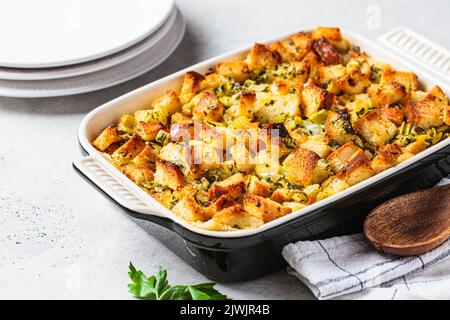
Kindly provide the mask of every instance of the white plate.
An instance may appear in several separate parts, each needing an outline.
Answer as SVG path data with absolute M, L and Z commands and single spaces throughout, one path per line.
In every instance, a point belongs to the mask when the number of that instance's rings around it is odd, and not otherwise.
M 0 24 L 0 65 L 5 67 L 30 68 L 50 67 L 68 65 L 83 62 L 102 57 L 117 52 L 138 42 L 157 30 L 167 18 L 173 9 L 173 0 L 134 0 L 130 1 L 112 0 L 2 0 Z
M 83 63 L 66 66 L 47 68 L 10 68 L 0 67 L 0 80 L 43 80 L 63 78 L 77 76 L 105 69 L 126 61 L 149 49 L 165 37 L 172 28 L 177 16 L 177 9 L 174 7 L 171 14 L 162 26 L 156 31 L 146 38 L 128 48 L 108 56 Z
M 125 62 L 103 70 L 79 76 L 52 80 L 34 80 L 26 81 L 0 80 L 0 96 L 29 98 L 59 96 L 76 94 L 93 91 L 112 86 L 138 76 L 157 66 L 169 56 L 176 48 L 183 38 L 185 30 L 185 22 L 178 9 L 176 20 L 172 28 L 164 39 L 134 58 Z

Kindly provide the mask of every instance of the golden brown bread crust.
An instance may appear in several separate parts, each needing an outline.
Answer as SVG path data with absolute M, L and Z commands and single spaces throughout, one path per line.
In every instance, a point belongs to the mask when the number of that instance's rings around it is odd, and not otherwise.
M 165 186 L 173 190 L 175 190 L 183 186 L 185 182 L 185 178 L 182 172 L 177 165 L 169 161 L 163 160 L 156 160 L 156 171 L 154 176 L 155 182 L 163 186 Z
M 123 165 L 128 163 L 134 159 L 144 148 L 145 144 L 143 140 L 141 140 L 139 136 L 135 134 L 127 141 L 120 147 L 112 153 L 111 157 L 116 165 Z
M 316 153 L 306 149 L 302 148 L 298 148 L 295 152 L 291 153 L 284 161 L 283 164 L 284 175 L 288 181 L 294 184 L 305 186 L 311 184 L 314 176 L 314 170 L 320 158 Z
M 244 207 L 247 212 L 253 216 L 261 220 L 265 223 L 276 219 L 292 212 L 290 208 L 284 207 L 278 203 L 270 199 L 254 195 L 245 194 L 243 201 Z
M 273 67 L 281 62 L 281 58 L 278 52 L 270 51 L 266 46 L 262 44 L 256 43 L 252 48 L 249 53 L 246 60 L 247 66 L 250 71 L 263 70 L 267 68 Z
M 102 131 L 100 135 L 93 141 L 93 145 L 98 149 L 101 151 L 105 151 L 110 145 L 116 142 L 118 142 L 122 140 L 122 138 L 116 126 L 112 125 L 110 125 Z

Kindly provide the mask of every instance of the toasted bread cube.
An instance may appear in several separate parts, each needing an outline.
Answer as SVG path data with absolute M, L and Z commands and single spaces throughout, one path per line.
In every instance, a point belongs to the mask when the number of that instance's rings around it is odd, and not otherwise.
M 190 71 L 185 74 L 179 97 L 180 100 L 182 104 L 188 103 L 200 90 L 202 81 L 206 78 L 204 76 L 198 73 L 193 71 Z
M 315 152 L 303 148 L 299 148 L 288 156 L 283 162 L 282 170 L 283 170 L 286 180 L 293 184 L 305 186 L 312 184 L 317 183 L 317 180 L 322 178 L 322 172 L 317 172 L 317 165 L 320 158 Z
M 100 135 L 93 141 L 93 145 L 98 149 L 101 151 L 105 151 L 110 145 L 116 142 L 118 142 L 122 139 L 119 131 L 116 126 L 110 125 L 102 131 Z
M 356 184 L 364 180 L 365 180 L 374 175 L 374 171 L 371 166 L 369 160 L 366 155 L 361 155 L 352 159 L 344 169 L 340 171 L 337 175 L 338 178 L 344 180 L 347 184 L 351 186 Z
M 160 130 L 164 128 L 165 127 L 161 124 L 157 122 L 153 121 L 148 122 L 142 121 L 140 121 L 135 124 L 135 132 L 145 141 L 153 141 Z
M 133 135 L 129 140 L 116 150 L 114 152 L 111 157 L 115 164 L 120 166 L 128 163 L 134 159 L 145 147 L 145 143 L 137 135 Z
M 399 157 L 403 152 L 401 148 L 396 144 L 390 144 L 380 148 L 379 152 L 372 161 L 371 165 L 375 172 L 376 173 L 381 172 L 395 165 Z
M 172 125 L 177 124 L 193 123 L 192 117 L 190 116 L 184 115 L 181 113 L 177 112 L 171 116 L 171 123 Z
M 256 95 L 254 91 L 251 91 L 243 90 L 240 95 L 239 103 L 235 108 L 231 108 L 229 109 L 233 109 L 233 114 L 235 117 L 244 116 L 249 118 L 253 118 L 253 113 L 256 100 Z
M 203 91 L 194 97 L 192 101 L 194 104 L 192 111 L 194 121 L 195 120 L 203 120 L 203 119 L 217 122 L 221 121 L 223 116 L 224 108 L 222 104 L 217 97 L 212 91 L 207 90 Z
M 321 62 L 326 65 L 329 65 L 340 64 L 342 61 L 341 55 L 339 53 L 325 38 L 321 38 L 315 41 L 314 40 L 313 48 L 314 50 L 320 58 Z
M 240 199 L 244 193 L 245 187 L 244 179 L 242 174 L 238 173 L 224 180 L 217 182 L 212 185 L 208 191 L 210 201 L 214 201 L 223 195 L 227 195 L 234 200 Z
M 255 44 L 250 51 L 247 56 L 245 61 L 247 64 L 249 71 L 257 71 L 266 69 L 274 67 L 281 62 L 281 58 L 279 54 L 270 50 L 263 44 L 255 43 Z
M 193 194 L 189 194 L 179 201 L 172 209 L 173 212 L 183 219 L 192 222 L 203 222 L 208 220 L 215 214 L 211 208 L 202 206 L 197 202 L 195 198 L 195 194 L 191 193 Z
M 167 112 L 169 116 L 181 111 L 181 103 L 178 96 L 176 92 L 172 90 L 168 90 L 166 93 L 152 102 L 152 106 L 155 108 L 163 108 L 168 111 Z
M 417 75 L 411 72 L 405 72 L 393 70 L 392 68 L 385 68 L 382 73 L 380 80 L 380 85 L 391 85 L 395 83 L 400 84 L 404 86 L 407 92 L 415 91 L 420 90 L 420 86 Z
M 359 141 L 359 137 L 356 136 L 350 122 L 350 116 L 347 110 L 345 109 L 343 110 L 338 110 L 335 112 L 330 112 L 327 118 L 326 123 L 326 132 L 330 139 L 335 141 L 342 145 L 343 145 L 349 142 L 354 142 Z
M 227 208 L 230 207 L 237 205 L 238 203 L 232 199 L 232 198 L 227 195 L 221 195 L 210 207 L 215 211 L 213 212 L 217 212 Z
M 304 204 L 295 202 L 285 202 L 281 204 L 284 206 L 282 207 L 289 208 L 293 211 L 291 212 L 294 212 L 300 210 L 308 206 L 306 205 L 308 204 Z
M 229 61 L 225 62 L 220 62 L 216 64 L 215 69 L 216 73 L 225 77 L 230 78 L 238 82 L 243 82 L 250 77 L 250 73 L 249 69 L 247 65 L 244 61 Z
M 281 95 L 276 96 L 269 93 L 270 99 L 267 99 L 266 95 L 261 94 L 256 96 L 259 100 L 256 103 L 260 106 L 255 113 L 255 116 L 257 120 L 264 123 L 273 122 L 282 122 L 286 119 L 291 116 L 300 116 L 301 114 L 300 106 L 301 102 L 301 97 L 299 93 L 291 93 L 293 94 Z
M 126 115 L 122 115 L 117 125 L 117 129 L 121 132 L 125 133 L 132 134 L 134 130 L 135 121 L 134 116 L 133 116 L 129 114 L 124 114 Z
M 349 72 L 344 76 L 335 81 L 335 86 L 341 90 L 349 94 L 359 94 L 364 92 L 367 87 L 371 85 L 370 78 L 369 80 L 369 75 L 365 75 L 360 68 L 355 68 Z
M 175 190 L 179 188 L 184 186 L 185 182 L 185 179 L 183 174 L 179 167 L 173 163 L 169 161 L 163 160 L 156 160 L 156 170 L 154 176 L 154 181 L 160 185 Z
M 245 211 L 242 205 L 236 203 L 235 205 L 228 207 L 216 212 L 212 218 L 204 223 L 199 223 L 195 225 L 198 227 L 209 230 L 227 231 L 243 229 L 249 229 L 256 228 L 263 224 L 263 221 Z
M 354 158 L 365 155 L 363 150 L 351 142 L 348 142 L 335 150 L 327 157 L 327 161 L 328 161 L 330 165 L 332 170 L 337 173 L 345 168 Z
M 323 89 L 313 84 L 309 84 L 302 90 L 302 109 L 305 116 L 309 118 L 312 114 L 323 108 L 325 109 L 329 109 L 333 103 L 334 95 Z
M 229 151 L 232 156 L 235 165 L 237 170 L 241 172 L 249 172 L 255 169 L 255 164 L 252 157 L 245 144 L 243 144 L 237 143 L 232 145 L 229 149 Z
M 408 116 L 407 121 L 412 125 L 426 129 L 439 126 L 443 124 L 444 120 L 448 121 L 449 105 L 448 99 L 439 86 L 435 86 L 423 99 L 416 103 L 412 102 L 409 103 L 406 108 L 406 112 Z
M 292 209 L 284 207 L 278 203 L 270 199 L 265 198 L 254 195 L 245 194 L 244 197 L 243 202 L 245 210 L 250 214 L 266 223 L 281 217 L 292 212 Z
M 139 167 L 135 165 L 137 164 L 132 163 L 126 164 L 128 165 L 123 166 L 121 171 L 131 180 L 139 186 L 145 188 L 147 184 L 153 180 L 154 173 L 153 172 L 149 167 Z
M 378 147 L 383 145 L 390 141 L 396 135 L 397 131 L 397 126 L 386 118 L 382 111 L 378 109 L 371 111 L 365 115 L 357 122 L 354 125 L 355 130 L 368 142 L 374 146 Z
M 255 176 L 251 175 L 249 175 L 245 177 L 245 191 L 250 194 L 256 195 L 264 197 L 269 197 L 271 193 L 271 184 L 265 181 L 259 179 Z
M 288 80 L 280 78 L 275 78 L 277 79 L 274 79 L 270 87 L 271 92 L 278 95 L 286 95 L 293 92 L 299 92 L 301 91 L 303 86 L 301 82 L 296 81 Z
M 325 158 L 330 154 L 332 150 L 331 147 L 324 141 L 311 139 L 301 144 L 300 147 L 314 152 L 321 158 Z
M 332 176 L 322 183 L 322 191 L 317 194 L 316 200 L 319 201 L 335 194 L 346 189 L 351 186 L 347 183 L 347 182 L 335 176 Z
M 155 162 L 158 158 L 158 151 L 152 147 L 148 145 L 145 145 L 145 146 L 139 154 L 133 159 L 133 163 L 138 167 L 142 167 L 145 168 L 152 167 L 152 169 Z
M 314 41 L 310 34 L 301 32 L 292 36 L 285 40 L 281 41 L 281 45 L 284 49 L 283 55 L 291 60 L 296 60 L 298 61 L 302 59 L 311 51 Z
M 292 200 L 292 196 L 297 192 L 301 192 L 301 190 L 297 189 L 289 189 L 283 188 L 279 188 L 275 190 L 274 191 L 271 196 L 270 199 L 279 203 L 290 202 L 288 201 Z
M 429 144 L 425 141 L 422 139 L 415 139 L 417 140 L 409 144 L 405 147 L 403 149 L 404 153 L 407 153 L 415 155 L 423 151 L 428 148 Z
M 329 84 L 329 83 L 338 79 L 344 76 L 346 72 L 346 68 L 342 65 L 340 64 L 336 64 L 334 65 L 319 65 L 318 69 L 317 70 L 317 79 L 320 84 L 325 85 Z
M 386 107 L 381 108 L 381 112 L 383 113 L 386 118 L 397 125 L 401 125 L 404 119 L 404 111 L 402 108 L 396 107 L 390 107 L 386 106 Z
M 349 47 L 349 44 L 347 40 L 343 39 L 341 32 L 339 28 L 331 27 L 319 27 L 312 31 L 312 38 L 316 40 L 323 38 L 327 39 L 335 48 L 342 52 L 348 51 Z
M 310 69 L 315 68 L 317 69 L 318 64 L 318 60 L 316 60 L 316 64 L 312 64 L 306 60 L 306 57 L 304 60 L 300 61 L 293 61 L 289 64 L 294 67 L 294 73 L 293 78 L 296 82 L 300 83 L 304 83 L 307 82 L 310 73 Z M 314 56 L 314 51 L 310 53 Z
M 393 84 L 385 85 L 372 84 L 367 91 L 372 101 L 374 106 L 378 106 L 380 107 L 384 106 L 388 106 L 401 101 L 406 97 L 407 93 L 405 88 L 403 85 L 394 82 Z
M 269 50 L 276 52 L 280 55 L 282 63 L 283 62 L 291 62 L 295 60 L 296 58 L 293 54 L 286 49 L 281 42 L 282 41 L 278 41 L 273 43 L 268 46 Z

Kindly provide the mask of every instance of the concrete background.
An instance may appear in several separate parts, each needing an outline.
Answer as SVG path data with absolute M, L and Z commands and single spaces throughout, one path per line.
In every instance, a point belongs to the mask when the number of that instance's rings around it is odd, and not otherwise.
M 138 78 L 113 88 L 81 95 L 47 99 L 22 99 L 0 98 L 0 298 L 121 299 L 131 298 L 127 291 L 127 268 L 130 261 L 149 274 L 159 265 L 167 266 L 171 283 L 194 283 L 206 280 L 127 217 L 76 175 L 71 168 L 72 161 L 80 157 L 76 136 L 78 125 L 85 114 L 97 106 L 126 92 L 192 64 L 251 42 L 284 33 L 318 25 L 340 26 L 373 38 L 397 26 L 408 26 L 445 47 L 450 48 L 449 23 L 450 2 L 445 0 L 371 1 L 364 0 L 330 1 L 321 0 L 307 1 L 234 0 L 222 1 L 178 0 L 177 4 L 187 20 L 187 34 L 176 52 L 157 68 Z M 308 299 L 312 297 L 306 288 L 295 278 L 281 271 L 252 282 L 219 285 L 220 289 L 233 298 L 262 299 Z

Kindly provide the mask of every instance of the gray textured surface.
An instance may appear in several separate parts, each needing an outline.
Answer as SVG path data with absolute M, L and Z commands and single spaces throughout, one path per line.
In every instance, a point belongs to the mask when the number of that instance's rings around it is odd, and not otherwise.
M 168 267 L 171 281 L 179 283 L 189 283 L 206 280 L 192 269 L 124 215 L 77 176 L 71 168 L 72 160 L 80 157 L 76 139 L 76 130 L 84 114 L 100 104 L 135 88 L 196 62 L 253 41 L 314 25 L 334 25 L 349 29 L 373 38 L 397 26 L 408 26 L 446 47 L 450 47 L 448 12 L 450 8 L 449 1 L 359 1 L 260 1 L 218 1 L 178 0 L 178 4 L 188 23 L 187 35 L 177 50 L 163 65 L 132 81 L 106 90 L 82 95 L 49 99 L 20 99 L 0 98 L 0 213 L 0 298 L 130 298 L 126 290 L 128 261 L 150 273 L 160 264 Z M 282 271 L 261 279 L 245 283 L 219 285 L 223 291 L 235 298 L 307 299 L 312 297 L 299 281 Z

